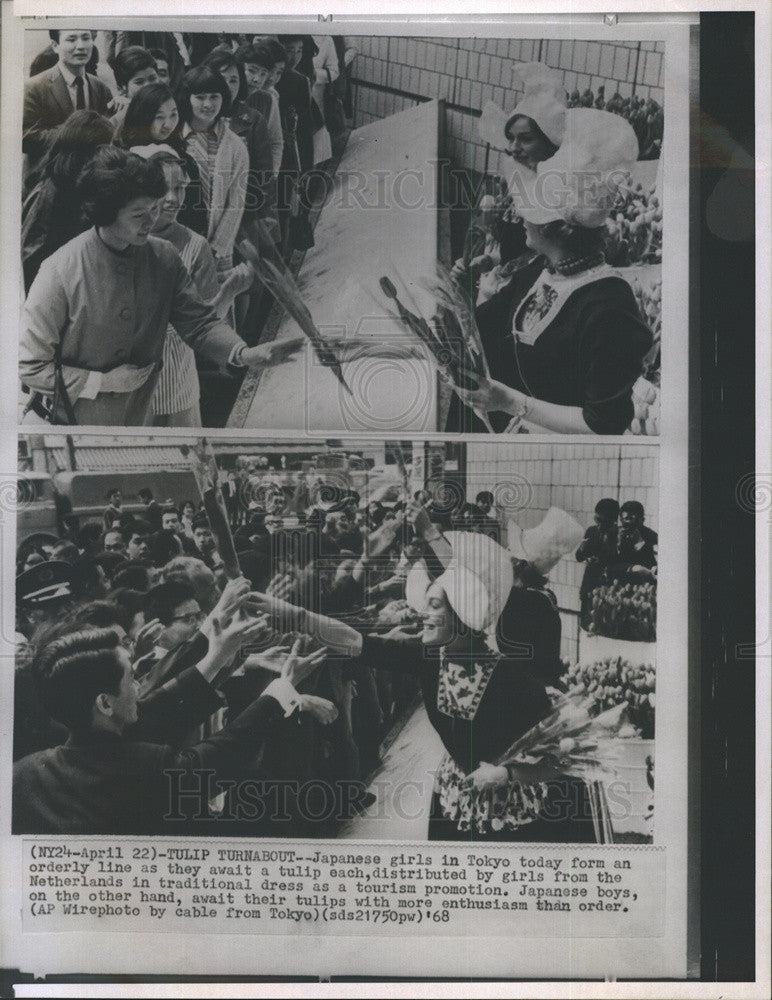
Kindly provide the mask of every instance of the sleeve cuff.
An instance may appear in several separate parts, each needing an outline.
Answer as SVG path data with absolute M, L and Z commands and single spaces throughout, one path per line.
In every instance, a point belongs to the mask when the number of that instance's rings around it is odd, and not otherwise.
M 240 359 L 241 354 L 247 345 L 243 342 L 236 344 L 232 350 L 228 359 L 228 365 L 235 368 L 241 368 L 245 367 L 243 363 Z
M 289 717 L 300 705 L 300 701 L 298 693 L 290 682 L 283 678 L 277 678 L 266 686 L 263 692 L 263 696 L 268 696 L 272 697 L 277 701 L 284 711 L 285 717 Z
M 102 373 L 97 371 L 90 371 L 84 386 L 80 393 L 80 397 L 87 399 L 95 399 L 101 390 L 102 380 Z

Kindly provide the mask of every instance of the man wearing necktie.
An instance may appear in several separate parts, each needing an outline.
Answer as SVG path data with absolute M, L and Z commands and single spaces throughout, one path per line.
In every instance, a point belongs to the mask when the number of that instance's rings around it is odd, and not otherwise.
M 112 96 L 107 86 L 98 78 L 87 73 L 85 68 L 93 51 L 93 32 L 79 27 L 49 31 L 53 48 L 58 58 L 57 65 L 29 80 L 25 88 L 23 118 L 23 151 L 29 156 L 29 166 L 33 165 L 44 153 L 56 128 L 75 110 L 92 109 L 105 116 Z

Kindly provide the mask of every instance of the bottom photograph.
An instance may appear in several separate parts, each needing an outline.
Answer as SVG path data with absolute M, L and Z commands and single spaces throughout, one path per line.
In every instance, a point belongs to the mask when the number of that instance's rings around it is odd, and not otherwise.
M 17 499 L 13 811 L 14 834 L 137 835 L 363 840 L 609 844 L 654 842 L 658 462 L 657 444 L 559 444 L 520 442 L 218 439 L 51 434 L 20 436 Z

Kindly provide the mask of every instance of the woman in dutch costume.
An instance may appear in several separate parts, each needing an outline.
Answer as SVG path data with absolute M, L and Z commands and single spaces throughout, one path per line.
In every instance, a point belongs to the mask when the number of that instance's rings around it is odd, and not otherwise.
M 638 141 L 629 123 L 618 115 L 590 107 L 562 111 L 562 137 L 553 156 L 530 165 L 516 159 L 510 187 L 516 212 L 524 226 L 527 246 L 535 255 L 527 266 L 516 269 L 509 282 L 476 309 L 476 320 L 489 364 L 491 379 L 476 378 L 476 387 L 459 388 L 458 393 L 464 403 L 489 414 L 495 431 L 517 430 L 524 421 L 551 433 L 622 434 L 633 418 L 632 387 L 643 371 L 645 357 L 652 344 L 651 332 L 641 318 L 632 288 L 620 273 L 605 262 L 606 223 L 616 197 L 618 182 L 638 157 Z M 472 417 L 464 422 L 464 430 L 480 430 Z M 513 120 L 524 121 L 517 107 Z
M 461 532 L 440 533 L 423 510 L 414 517 L 415 527 L 426 543 L 425 557 L 411 568 L 406 587 L 408 602 L 423 615 L 423 633 L 419 639 L 394 629 L 388 636 L 363 635 L 344 623 L 295 608 L 269 597 L 260 597 L 264 608 L 282 623 L 317 636 L 333 654 L 350 656 L 370 667 L 409 672 L 419 677 L 426 714 L 446 749 L 437 772 L 429 819 L 429 840 L 595 842 L 596 834 L 586 784 L 541 765 L 496 765 L 512 743 L 551 712 L 551 703 L 542 669 L 544 660 L 553 658 L 554 630 L 546 630 L 543 637 L 531 629 L 526 643 L 516 641 L 517 615 L 507 626 L 507 654 L 498 651 L 496 631 L 516 583 L 511 554 L 484 534 Z M 552 605 L 544 614 L 558 616 Z

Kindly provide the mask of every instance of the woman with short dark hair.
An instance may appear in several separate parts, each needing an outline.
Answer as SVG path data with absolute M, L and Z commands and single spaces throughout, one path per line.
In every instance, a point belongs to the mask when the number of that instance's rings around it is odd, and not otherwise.
M 186 149 L 198 165 L 199 179 L 193 186 L 184 223 L 206 237 L 215 256 L 218 274 L 222 278 L 233 267 L 233 246 L 245 209 L 249 164 L 249 157 L 245 143 L 233 132 L 228 123 L 232 102 L 231 93 L 222 75 L 211 66 L 203 65 L 190 70 L 184 75 L 177 96 L 177 102 Z
M 241 374 L 249 364 L 272 364 L 299 349 L 302 338 L 250 349 L 197 293 L 178 251 L 166 241 L 150 235 L 168 188 L 162 166 L 112 146 L 99 150 L 81 176 L 78 187 L 85 215 L 94 227 L 63 246 L 42 265 L 26 299 L 18 362 L 22 383 L 40 395 L 38 412 L 57 422 L 103 425 L 137 426 L 148 423 L 168 326 L 171 322 L 183 340 L 223 370 Z

